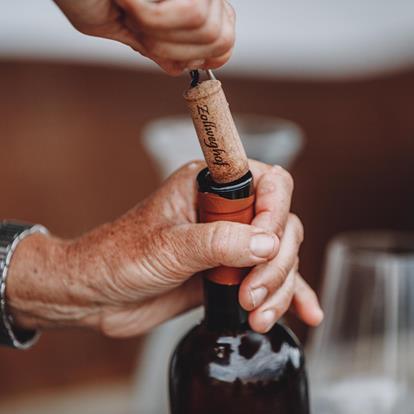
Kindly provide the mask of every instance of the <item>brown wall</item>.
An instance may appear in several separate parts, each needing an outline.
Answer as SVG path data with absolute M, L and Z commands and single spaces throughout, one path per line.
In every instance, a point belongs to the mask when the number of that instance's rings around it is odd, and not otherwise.
M 140 145 L 140 131 L 145 122 L 153 118 L 185 112 L 181 95 L 189 79 L 117 69 L 54 64 L 2 61 L 0 65 L 0 185 L 1 191 L 0 218 L 12 217 L 43 223 L 60 236 L 72 237 L 115 217 L 147 195 L 159 182 L 156 171 Z M 294 208 L 305 224 L 306 240 L 302 250 L 301 265 L 302 273 L 315 287 L 319 286 L 324 249 L 330 237 L 343 230 L 367 228 L 389 228 L 414 230 L 414 118 L 413 113 L 414 71 L 376 80 L 348 82 L 295 82 L 280 80 L 222 79 L 234 112 L 251 112 L 275 115 L 297 121 L 306 132 L 307 146 L 292 170 L 296 183 Z M 132 372 L 139 340 L 118 341 L 105 339 L 94 333 L 73 331 L 46 333 L 37 347 L 25 353 L 0 349 L 0 397 L 12 393 L 127 375 Z M 303 327 L 296 327 L 303 334 Z

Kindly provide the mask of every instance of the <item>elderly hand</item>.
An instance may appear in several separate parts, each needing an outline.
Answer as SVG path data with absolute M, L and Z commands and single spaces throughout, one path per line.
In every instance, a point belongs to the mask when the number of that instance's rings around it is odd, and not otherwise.
M 240 267 L 255 266 L 243 282 L 240 291 L 240 304 L 250 311 L 249 321 L 252 328 L 265 333 L 292 306 L 303 321 L 315 326 L 322 320 L 322 314 L 315 294 L 298 273 L 298 253 L 303 237 L 303 230 L 300 220 L 289 212 L 293 185 L 291 176 L 280 167 L 272 167 L 252 160 L 250 166 L 256 182 L 256 215 L 251 225 L 228 222 L 196 224 L 196 175 L 205 164 L 193 161 L 176 172 L 155 193 L 114 222 L 99 227 L 76 240 L 66 241 L 39 234 L 30 236 L 20 243 L 12 259 L 6 292 L 11 310 L 17 323 L 23 327 L 36 328 L 59 326 L 82 326 L 96 328 L 108 336 L 125 337 L 139 334 L 169 318 L 201 303 L 201 286 L 199 277 L 193 275 L 203 270 L 221 265 Z
M 192 69 L 199 68 L 216 68 L 222 66 L 230 57 L 235 39 L 235 16 L 232 6 L 225 0 L 169 0 L 160 2 L 147 0 L 54 0 L 71 22 L 78 30 L 86 34 L 120 41 L 159 64 L 165 71 L 172 75 L 178 75 L 186 68 Z

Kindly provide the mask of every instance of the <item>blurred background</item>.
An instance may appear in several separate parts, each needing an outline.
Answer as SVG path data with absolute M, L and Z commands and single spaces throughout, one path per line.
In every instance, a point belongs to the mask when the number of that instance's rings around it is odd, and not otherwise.
M 319 290 L 326 243 L 335 235 L 345 230 L 374 229 L 414 230 L 414 3 L 404 0 L 327 1 L 321 0 L 257 0 L 253 2 L 232 0 L 238 16 L 236 50 L 229 64 L 215 73 L 223 82 L 234 114 L 250 114 L 289 119 L 300 139 L 284 162 L 296 180 L 293 209 L 305 223 L 306 236 L 301 255 L 301 272 L 313 287 Z M 0 218 L 12 218 L 42 223 L 60 237 L 75 237 L 104 222 L 114 219 L 154 190 L 166 174 L 153 155 L 147 124 L 165 117 L 186 115 L 182 94 L 188 83 L 188 77 L 171 78 L 162 73 L 156 66 L 124 46 L 111 41 L 88 37 L 76 32 L 50 0 L 2 0 L 0 16 L 0 162 L 1 187 Z M 72 330 L 46 332 L 37 346 L 26 353 L 0 349 L 0 411 L 11 413 L 72 413 L 77 409 L 84 413 L 139 412 L 134 406 L 137 384 L 145 362 L 146 339 L 112 340 L 90 332 Z M 294 331 L 305 341 L 308 333 L 304 326 L 293 321 Z

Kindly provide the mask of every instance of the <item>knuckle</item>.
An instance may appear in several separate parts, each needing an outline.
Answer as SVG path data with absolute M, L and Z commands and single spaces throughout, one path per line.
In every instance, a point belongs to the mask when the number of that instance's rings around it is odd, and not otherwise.
M 278 276 L 272 279 L 273 280 L 279 284 L 279 286 L 283 284 L 286 280 L 289 274 L 290 270 L 291 269 L 288 269 L 286 265 L 281 265 L 280 263 L 276 269 L 276 270 L 275 274 Z
M 289 280 L 287 280 L 287 283 L 286 298 L 289 306 L 293 298 L 296 288 L 296 272 L 292 272 L 290 275 Z
M 117 3 L 120 8 L 125 11 L 127 16 L 131 15 L 135 17 L 139 23 L 141 27 L 151 27 L 153 19 L 153 13 L 149 13 L 145 11 L 145 8 L 141 7 L 134 2 L 134 0 L 117 0 Z
M 276 235 L 279 239 L 280 240 L 282 239 L 285 229 L 285 228 L 284 224 L 278 221 L 275 224 L 274 231 Z
M 304 227 L 301 221 L 297 215 L 292 213 L 290 213 L 289 218 L 291 220 L 295 234 L 295 240 L 300 244 L 303 242 L 304 238 Z
M 212 22 L 204 29 L 203 29 L 201 38 L 203 42 L 208 43 L 212 43 L 218 40 L 221 30 L 220 26 L 218 22 Z
M 275 174 L 281 178 L 282 178 L 286 186 L 291 190 L 293 190 L 294 186 L 294 180 L 292 176 L 287 170 L 282 167 L 278 165 L 274 165 L 271 170 L 273 174 Z
M 216 69 L 221 67 L 230 59 L 231 55 L 231 53 L 226 53 L 228 54 L 222 55 L 223 56 L 217 58 L 213 58 L 207 59 L 205 63 L 205 67 L 207 67 L 211 69 Z
M 198 160 L 194 159 L 185 163 L 178 171 L 182 172 L 185 174 L 191 174 L 195 171 L 201 170 L 205 165 L 205 164 L 202 160 Z
M 146 261 L 146 266 L 152 276 L 158 275 L 162 276 L 157 280 L 158 284 L 171 283 L 168 278 L 178 270 L 182 261 L 182 257 L 185 252 L 183 252 L 183 248 L 186 244 L 181 244 L 179 240 L 174 240 L 174 238 L 170 236 L 167 229 L 160 229 L 152 235 L 151 240 L 148 240 L 144 248 L 145 256 L 150 259 Z
M 294 293 L 294 285 L 289 283 L 289 285 L 285 287 L 285 289 L 282 295 L 281 296 L 279 301 L 274 304 L 275 308 L 276 311 L 280 318 L 288 309 L 291 303 Z
M 221 35 L 218 41 L 217 41 L 213 51 L 215 55 L 220 56 L 226 54 L 233 47 L 235 38 L 232 32 L 228 32 L 230 33 L 225 33 Z
M 276 191 L 276 184 L 274 175 L 268 172 L 263 175 L 263 176 L 259 181 L 259 183 L 257 191 L 258 195 L 265 195 L 270 194 Z
M 281 287 L 285 279 L 280 273 L 274 273 L 273 275 L 265 284 L 271 294 L 273 293 Z
M 196 28 L 202 26 L 206 22 L 207 18 L 207 9 L 205 6 L 204 2 L 197 0 L 188 0 L 183 4 L 181 12 L 187 17 L 188 22 L 191 27 Z
M 120 336 L 117 329 L 112 320 L 112 316 L 105 313 L 100 316 L 99 325 L 99 331 L 105 336 L 111 338 L 116 338 Z
M 149 37 L 145 37 L 142 42 L 143 45 L 147 53 L 147 57 L 154 58 L 158 58 L 165 59 L 169 58 L 169 53 L 168 46 Z
M 234 22 L 236 18 L 236 13 L 234 8 L 230 3 L 230 2 L 225 0 L 225 4 L 227 12 L 228 12 L 229 18 L 230 18 L 232 22 Z
M 223 259 L 227 258 L 229 250 L 230 243 L 232 231 L 231 233 L 231 227 L 228 223 L 222 222 L 215 222 L 210 231 L 210 241 L 212 248 L 212 252 L 214 257 L 218 258 Z
M 106 319 L 105 318 L 101 320 L 100 327 L 100 332 L 105 336 L 110 338 L 116 336 L 114 333 L 113 328 L 111 324 L 107 323 Z
M 289 306 L 289 305 L 285 300 L 281 300 L 273 305 L 273 309 L 275 313 L 276 317 L 276 319 L 280 319 L 286 312 Z
M 80 33 L 91 36 L 100 36 L 105 34 L 99 27 L 95 26 L 88 25 L 84 25 L 78 24 L 79 25 L 74 25 L 74 26 Z
M 181 75 L 184 70 L 184 66 L 183 66 L 182 62 L 179 61 L 171 58 L 166 58 L 168 59 L 153 59 L 164 71 L 170 75 L 175 77 Z
M 158 45 L 156 40 L 153 37 L 142 34 L 140 40 L 141 43 L 144 49 L 144 53 L 147 53 L 147 55 L 153 54 L 155 52 L 154 51 Z
M 168 232 L 165 228 L 162 228 L 157 231 L 153 232 L 151 239 L 147 240 L 147 243 L 145 244 L 146 248 L 150 251 L 155 250 L 164 252 L 170 250 L 171 246 L 171 243 L 170 238 Z
M 299 266 L 300 262 L 299 256 L 297 256 L 295 261 L 293 269 L 296 273 L 297 274 L 299 270 Z
M 171 182 L 178 183 L 179 186 L 183 181 L 181 180 L 191 178 L 197 173 L 204 167 L 205 167 L 205 163 L 203 161 L 199 160 L 193 160 L 186 163 L 171 175 L 169 179 Z

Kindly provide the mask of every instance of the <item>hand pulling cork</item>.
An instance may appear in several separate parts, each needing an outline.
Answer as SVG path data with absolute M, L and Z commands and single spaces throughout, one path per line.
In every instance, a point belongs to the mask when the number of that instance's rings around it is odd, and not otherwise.
M 213 179 L 217 183 L 227 183 L 235 181 L 244 176 L 249 171 L 247 157 L 236 128 L 225 96 L 220 81 L 214 79 L 210 79 L 197 84 L 189 89 L 183 94 L 191 114 L 195 128 L 207 165 Z

